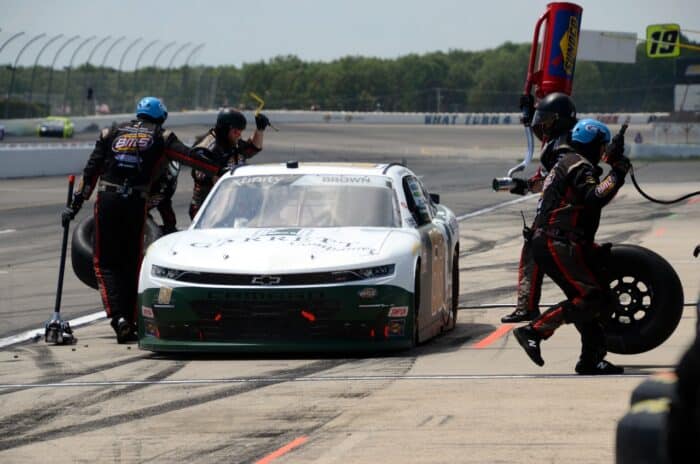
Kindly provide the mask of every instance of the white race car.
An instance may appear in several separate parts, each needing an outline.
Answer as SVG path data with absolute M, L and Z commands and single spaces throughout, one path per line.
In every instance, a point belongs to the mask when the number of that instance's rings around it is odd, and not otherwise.
M 139 347 L 154 351 L 198 351 L 257 352 L 377 350 L 409 348 L 455 326 L 459 291 L 459 229 L 454 213 L 439 203 L 439 197 L 428 193 L 416 174 L 399 164 L 316 164 L 289 162 L 285 164 L 249 165 L 240 167 L 220 178 L 188 230 L 168 235 L 151 244 L 144 258 L 139 279 Z

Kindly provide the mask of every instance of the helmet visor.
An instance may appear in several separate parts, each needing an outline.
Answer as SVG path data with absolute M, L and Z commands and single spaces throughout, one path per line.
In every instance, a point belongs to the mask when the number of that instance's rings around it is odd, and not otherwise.
M 536 136 L 541 140 L 545 138 L 551 138 L 553 127 L 558 119 L 558 115 L 556 112 L 536 110 L 534 114 L 531 126 Z

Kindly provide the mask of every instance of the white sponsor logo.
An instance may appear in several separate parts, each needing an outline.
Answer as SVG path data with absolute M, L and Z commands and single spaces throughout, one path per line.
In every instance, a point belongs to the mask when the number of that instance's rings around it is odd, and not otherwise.
M 393 307 L 389 310 L 388 317 L 393 318 L 402 318 L 407 316 L 408 314 L 408 307 L 404 306 L 400 306 L 402 307 Z
M 154 314 L 152 308 L 144 306 L 142 306 L 142 314 L 144 317 L 151 318 L 151 319 L 154 318 Z

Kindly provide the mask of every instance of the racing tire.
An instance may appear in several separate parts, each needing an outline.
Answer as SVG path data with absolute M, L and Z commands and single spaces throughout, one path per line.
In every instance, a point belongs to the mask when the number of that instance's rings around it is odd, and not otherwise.
M 452 277 L 451 313 L 452 320 L 448 330 L 452 330 L 456 328 L 459 302 L 460 283 L 459 266 L 459 248 L 457 247 L 454 252 L 452 268 Z
M 420 335 L 419 314 L 421 293 L 420 290 L 420 262 L 418 262 L 416 266 L 414 284 L 414 301 L 412 317 L 412 341 L 411 346 L 414 347 L 418 346 L 420 342 Z
M 656 399 L 641 402 L 632 407 L 628 413 L 618 422 L 616 436 L 616 464 L 635 464 L 647 462 L 660 463 L 668 463 L 666 447 L 666 431 L 670 401 L 666 399 Z
M 679 277 L 673 268 L 664 258 L 650 250 L 639 246 L 625 244 L 612 246 L 608 270 L 610 288 L 617 299 L 617 307 L 604 324 L 608 351 L 619 354 L 636 354 L 648 351 L 660 345 L 674 332 L 680 321 L 683 309 L 683 290 Z
M 632 406 L 642 401 L 653 399 L 666 398 L 674 401 L 677 395 L 676 392 L 677 378 L 674 372 L 662 372 L 654 375 L 645 380 L 634 389 L 630 398 L 630 405 Z
M 98 289 L 93 262 L 94 215 L 89 215 L 82 220 L 73 231 L 71 242 L 71 262 L 73 270 L 75 274 L 81 282 L 94 289 Z M 144 250 L 153 242 L 162 236 L 162 229 L 151 219 L 147 217 L 144 229 Z

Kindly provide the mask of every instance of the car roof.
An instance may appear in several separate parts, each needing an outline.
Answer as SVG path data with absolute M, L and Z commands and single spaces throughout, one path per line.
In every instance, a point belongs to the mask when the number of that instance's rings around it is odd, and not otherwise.
M 389 164 L 367 163 L 349 163 L 299 162 L 291 161 L 286 163 L 244 165 L 237 168 L 231 173 L 226 175 L 236 177 L 258 175 L 284 175 L 307 174 L 359 175 L 392 176 L 389 172 L 395 166 L 406 170 L 405 166 L 395 163 Z M 297 163 L 295 168 L 293 163 Z

